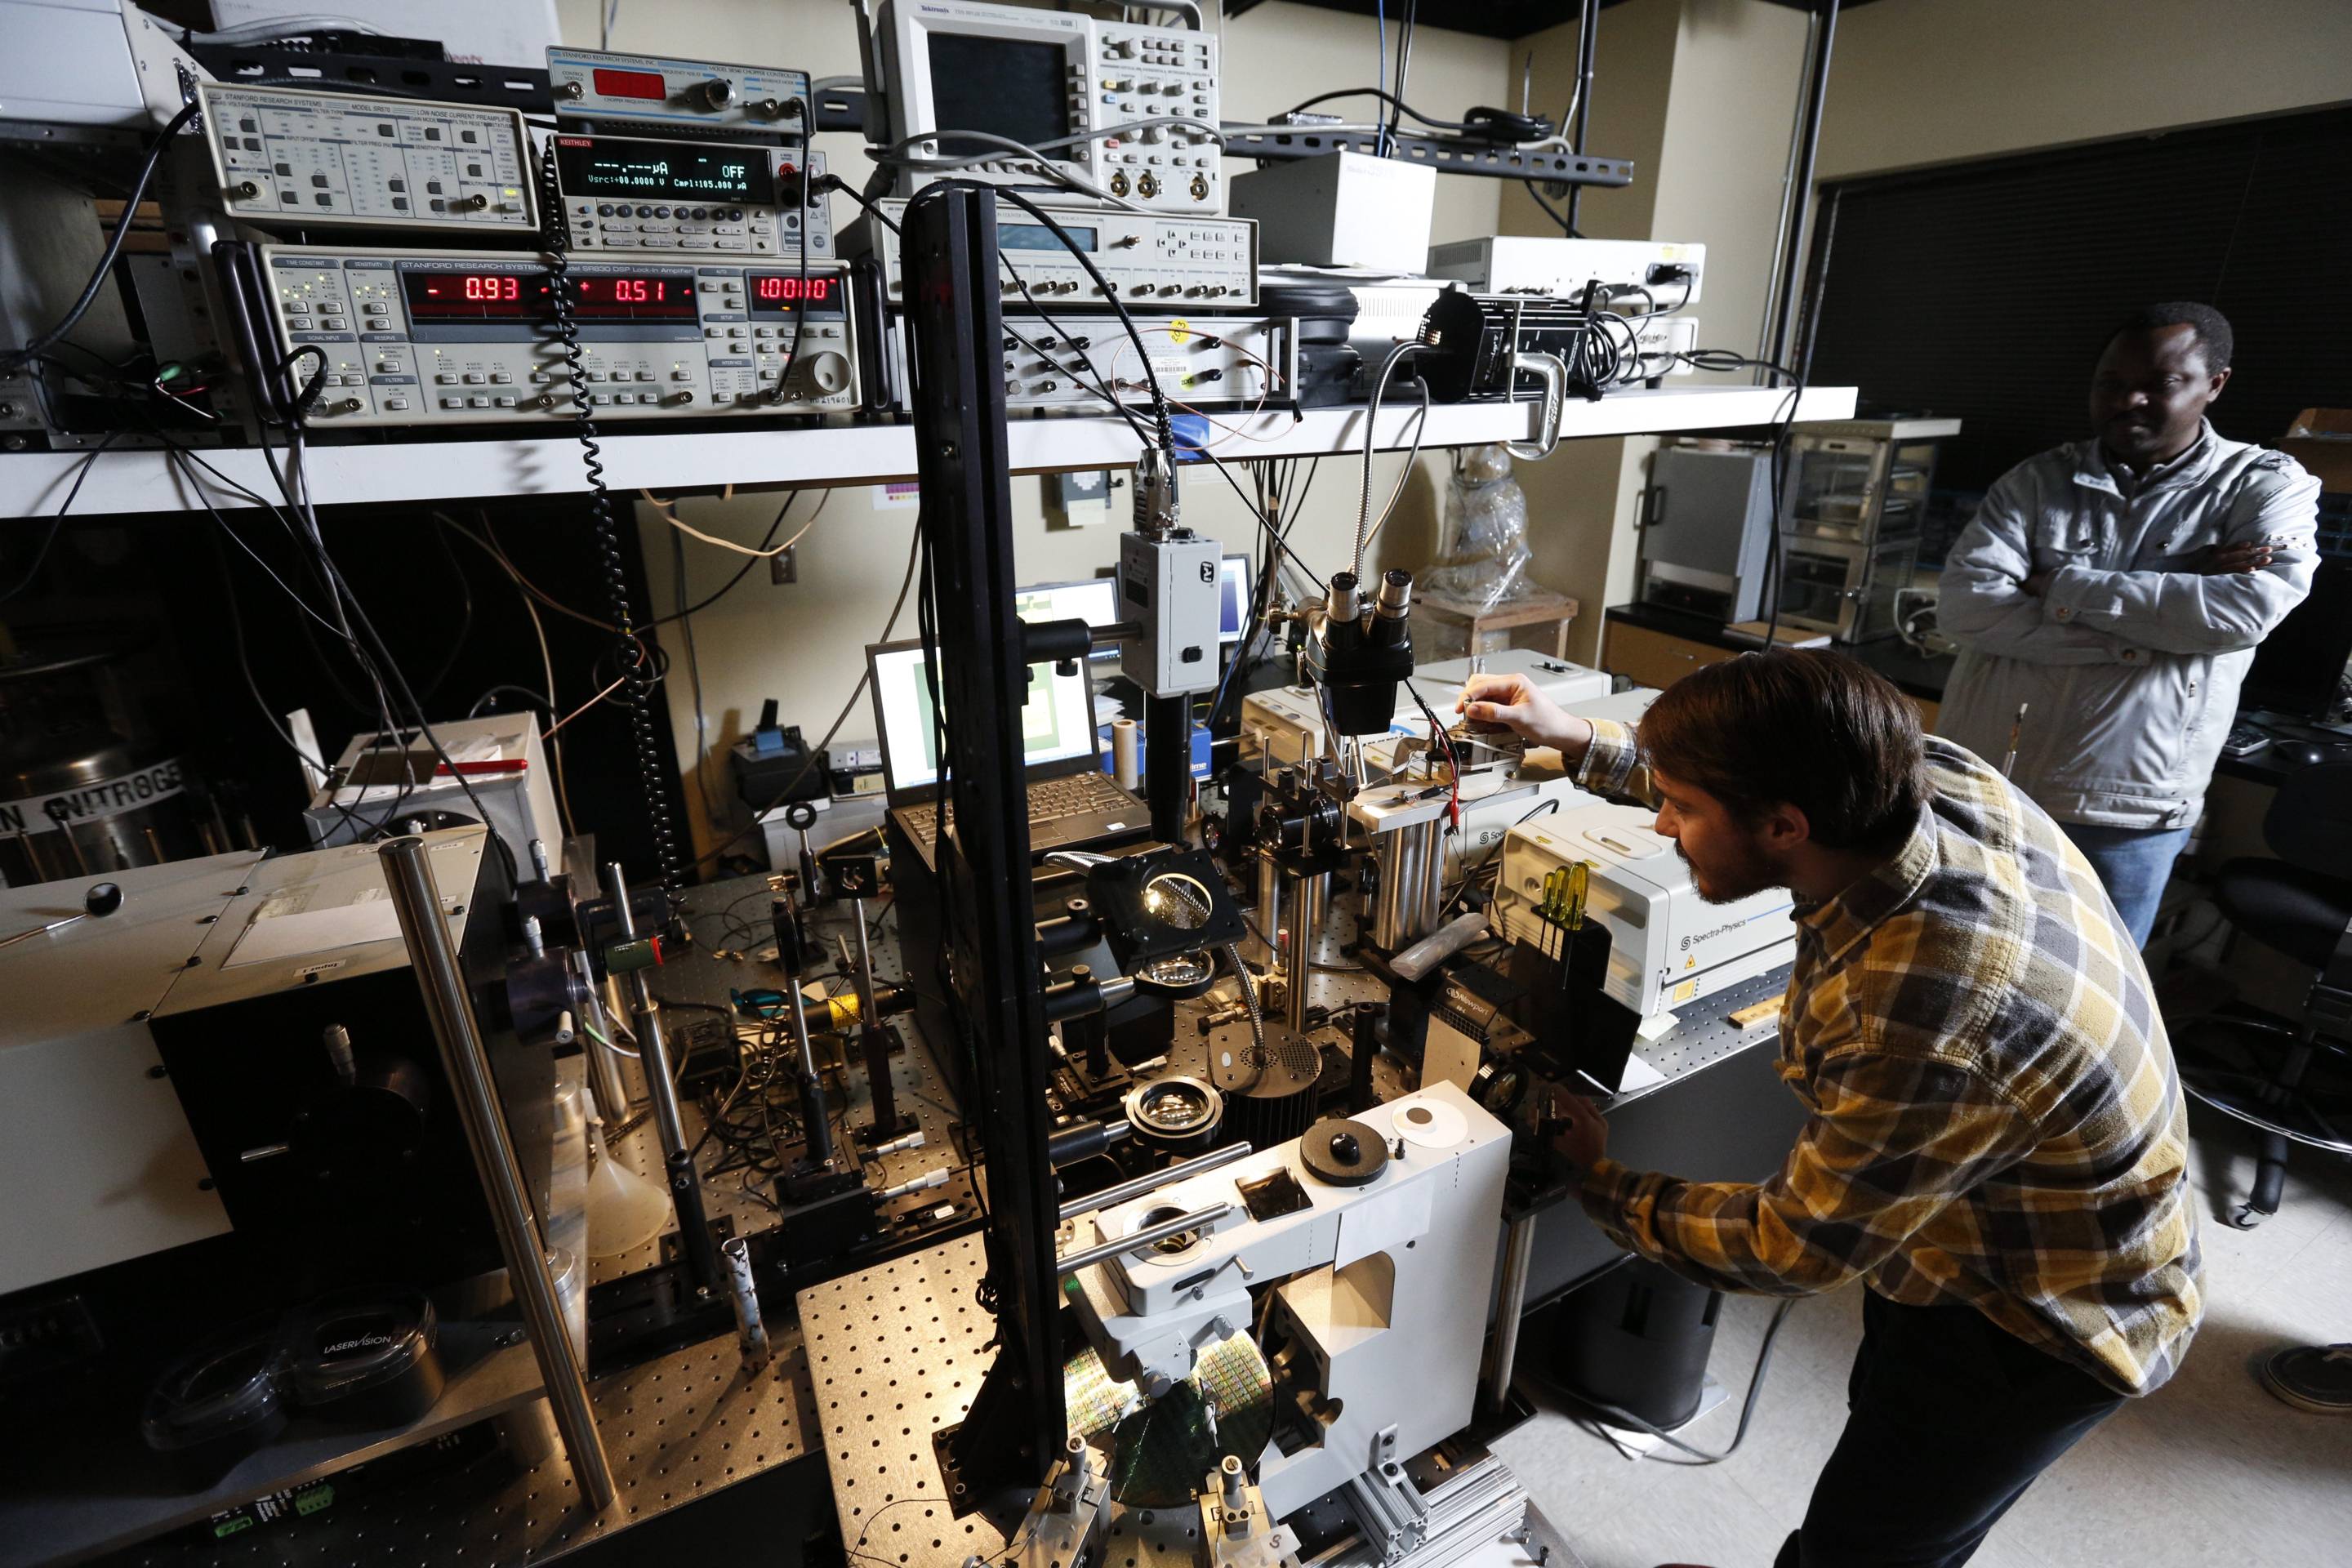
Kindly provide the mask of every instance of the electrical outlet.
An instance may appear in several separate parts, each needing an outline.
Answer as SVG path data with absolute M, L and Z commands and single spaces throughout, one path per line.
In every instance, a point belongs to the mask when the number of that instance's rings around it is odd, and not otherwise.
M 769 558 L 772 584 L 777 585 L 797 584 L 797 547 L 790 547 Z
M 1124 488 L 1124 482 L 1106 469 L 1045 476 L 1044 480 L 1048 525 L 1070 530 L 1110 521 L 1114 509 L 1112 491 Z

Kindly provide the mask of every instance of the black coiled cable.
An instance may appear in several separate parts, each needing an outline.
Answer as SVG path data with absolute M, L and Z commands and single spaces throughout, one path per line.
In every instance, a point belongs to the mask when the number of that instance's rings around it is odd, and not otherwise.
M 542 157 L 539 168 L 553 321 L 562 343 L 610 616 L 617 635 L 616 658 L 623 676 L 633 744 L 646 811 L 655 839 L 658 882 L 673 908 L 677 897 L 678 860 L 674 823 L 667 796 L 653 712 L 653 696 L 660 673 L 635 626 L 617 521 L 606 484 L 596 427 L 593 417 L 573 300 L 569 291 L 568 236 L 552 157 Z

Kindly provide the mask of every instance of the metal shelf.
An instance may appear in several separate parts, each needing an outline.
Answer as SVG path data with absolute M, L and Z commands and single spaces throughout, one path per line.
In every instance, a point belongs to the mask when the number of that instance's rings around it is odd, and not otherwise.
M 405 1426 L 368 1434 L 298 1418 L 278 1439 L 241 1460 L 213 1488 L 184 1490 L 140 1437 L 134 1410 L 101 1428 L 61 1435 L 28 1450 L 0 1500 L 0 1563 L 71 1562 L 202 1521 L 224 1510 L 386 1455 L 517 1407 L 544 1392 L 533 1352 L 514 1324 L 462 1321 L 443 1322 L 439 1345 L 448 1379 L 441 1397 L 425 1417 Z
M 904 425 L 868 424 L 793 429 L 633 433 L 608 425 L 601 439 L 608 486 L 617 493 L 769 487 L 828 487 L 912 479 L 915 468 L 913 429 Z M 568 435 L 310 447 L 311 493 L 318 503 L 394 502 L 581 492 L 586 488 L 577 445 Z M 1571 402 L 1562 414 L 1562 439 L 1772 425 L 1787 403 L 1785 391 L 1749 385 L 1620 391 L 1597 403 Z M 1288 410 L 1213 415 L 1213 448 L 1224 460 L 1339 453 L 1361 449 L 1366 408 L 1312 409 L 1296 419 Z M 1027 474 L 1134 466 L 1138 439 L 1125 421 L 1108 417 L 1053 416 L 1013 420 L 1008 429 L 1014 470 Z M 110 451 L 96 457 L 75 507 L 76 515 L 198 510 L 201 500 L 159 451 Z M 38 517 L 56 511 L 89 452 L 0 455 L 0 517 Z M 1433 448 L 1528 438 L 1535 417 L 1534 404 L 1442 405 L 1430 410 L 1421 445 Z M 274 499 L 277 490 L 258 450 L 225 450 L 201 454 L 233 481 Z M 1804 421 L 1851 417 L 1856 389 L 1818 386 L 1805 391 L 1797 414 Z M 1408 448 L 1423 416 L 1418 406 L 1381 409 L 1374 443 L 1382 451 Z M 249 499 L 215 488 L 216 507 L 251 506 Z

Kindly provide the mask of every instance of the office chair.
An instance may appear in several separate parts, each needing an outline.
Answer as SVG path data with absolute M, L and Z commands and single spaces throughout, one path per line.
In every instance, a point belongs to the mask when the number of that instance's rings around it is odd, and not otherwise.
M 2281 784 L 2263 822 L 2264 842 L 2278 858 L 2236 858 L 2217 872 L 2215 900 L 2235 931 L 2314 969 L 2300 1022 L 2290 1026 L 2219 1013 L 2184 1021 L 2182 1033 L 2200 1026 L 2199 1038 L 2180 1043 L 2178 1057 L 2184 1087 L 2199 1100 L 2260 1131 L 2263 1137 L 2254 1190 L 2231 1216 L 2237 1228 L 2251 1228 L 2276 1211 L 2290 1146 L 2296 1143 L 2352 1155 L 2352 1084 L 2329 1058 L 2352 1055 L 2352 761 L 2300 766 Z

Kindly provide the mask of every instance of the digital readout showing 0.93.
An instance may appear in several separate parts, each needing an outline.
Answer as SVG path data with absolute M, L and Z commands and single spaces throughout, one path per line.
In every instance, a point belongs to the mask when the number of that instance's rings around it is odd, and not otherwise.
M 754 316 L 794 316 L 804 307 L 813 318 L 841 318 L 844 314 L 845 281 L 837 276 L 818 274 L 803 277 L 796 273 L 752 272 L 749 274 L 751 288 L 751 313 Z
M 413 271 L 403 274 L 404 295 L 412 322 L 484 321 L 543 323 L 551 318 L 549 281 L 544 275 L 506 272 Z M 576 319 L 583 321 L 695 321 L 698 316 L 692 276 L 686 271 L 641 271 L 621 274 L 572 274 L 569 279 Z

